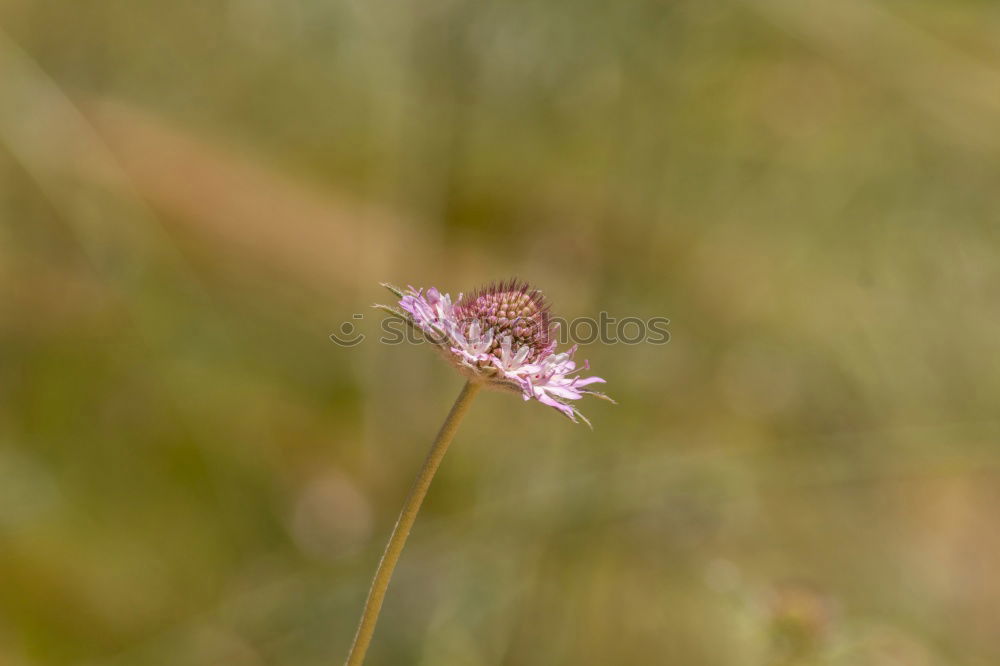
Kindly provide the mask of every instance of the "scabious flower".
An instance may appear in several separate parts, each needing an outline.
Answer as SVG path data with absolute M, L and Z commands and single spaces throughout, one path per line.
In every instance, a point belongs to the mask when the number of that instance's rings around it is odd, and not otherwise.
M 427 290 L 410 287 L 404 291 L 390 285 L 384 285 L 399 298 L 399 309 L 382 305 L 375 306 L 402 319 L 422 334 L 448 361 L 468 378 L 493 388 L 520 393 L 526 401 L 533 399 L 556 409 L 575 422 L 579 419 L 591 424 L 570 402 L 587 395 L 612 400 L 603 394 L 585 387 L 606 381 L 596 376 L 580 377 L 578 373 L 590 368 L 586 361 L 581 368 L 572 359 L 577 347 L 561 352 L 556 352 L 555 325 L 551 322 L 550 309 L 540 292 L 519 279 L 491 284 L 467 295 L 460 294 L 456 300 L 432 287 Z

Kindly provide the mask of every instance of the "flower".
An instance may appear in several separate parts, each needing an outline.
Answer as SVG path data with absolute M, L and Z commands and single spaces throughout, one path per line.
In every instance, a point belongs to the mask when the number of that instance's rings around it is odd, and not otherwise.
M 491 284 L 467 295 L 460 294 L 456 300 L 432 287 L 427 290 L 410 287 L 404 291 L 387 284 L 383 285 L 399 298 L 399 309 L 383 305 L 374 306 L 404 320 L 423 335 L 446 359 L 469 379 L 497 389 L 520 393 L 526 401 L 533 399 L 556 409 L 575 422 L 579 419 L 591 424 L 570 402 L 591 395 L 614 402 L 604 394 L 585 388 L 592 384 L 605 382 L 600 376 L 580 377 L 577 373 L 590 367 L 586 362 L 579 369 L 572 359 L 577 347 L 556 353 L 555 327 L 551 320 L 549 308 L 540 291 L 520 280 L 512 280 Z

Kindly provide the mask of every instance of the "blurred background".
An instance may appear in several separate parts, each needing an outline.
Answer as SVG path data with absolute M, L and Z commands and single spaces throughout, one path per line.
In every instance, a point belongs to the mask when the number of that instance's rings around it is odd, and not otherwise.
M 542 287 L 560 316 L 669 317 L 669 345 L 586 345 L 581 351 L 620 405 L 584 401 L 594 432 L 538 404 L 499 394 L 482 394 L 444 463 L 390 589 L 368 663 L 467 666 L 655 664 L 916 666 L 1000 664 L 1000 253 L 1000 4 L 982 1 L 804 0 L 485 0 L 176 0 L 172 2 L 0 0 L 0 665 L 306 665 L 342 663 L 379 555 L 413 477 L 462 380 L 425 347 L 379 345 L 379 280 L 458 292 L 516 274 Z M 327 337 L 351 322 L 369 339 L 346 349 Z

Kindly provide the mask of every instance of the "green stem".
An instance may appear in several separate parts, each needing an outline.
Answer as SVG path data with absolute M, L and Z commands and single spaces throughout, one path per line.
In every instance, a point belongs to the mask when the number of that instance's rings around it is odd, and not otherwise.
M 386 547 L 373 580 L 352 646 L 345 666 L 361 666 L 363 662 L 375 628 L 388 585 L 425 496 L 436 472 L 456 432 L 474 397 L 481 388 L 481 384 L 468 380 L 457 398 L 439 432 L 408 495 Z

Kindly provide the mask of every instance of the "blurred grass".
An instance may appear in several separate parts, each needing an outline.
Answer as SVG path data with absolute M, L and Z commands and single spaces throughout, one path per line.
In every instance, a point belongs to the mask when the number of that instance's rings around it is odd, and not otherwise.
M 380 280 L 461 290 L 516 273 L 541 285 L 561 315 L 670 316 L 672 339 L 667 346 L 588 345 L 582 352 L 621 404 L 584 406 L 597 431 L 574 428 L 549 410 L 496 394 L 481 398 L 443 467 L 393 585 L 372 651 L 371 664 L 993 664 L 1000 658 L 997 493 L 1000 380 L 999 251 L 1000 7 L 984 2 L 795 2 L 788 0 L 645 2 L 379 3 L 252 0 L 159 3 L 1 0 L 0 16 L 0 664 L 329 664 L 343 659 L 379 551 L 408 485 L 460 382 L 426 350 L 375 344 Z M 335 347 L 326 337 L 359 311 L 369 340 L 353 350 Z

